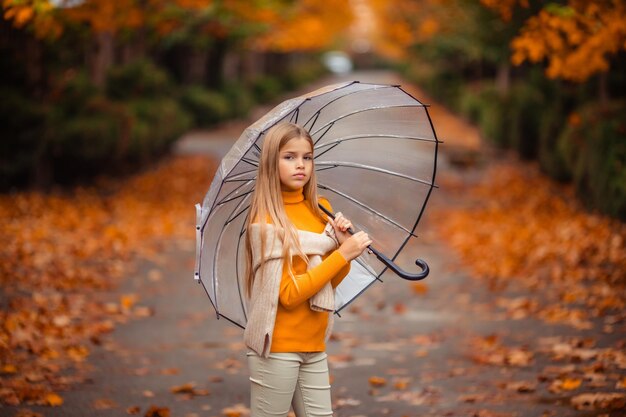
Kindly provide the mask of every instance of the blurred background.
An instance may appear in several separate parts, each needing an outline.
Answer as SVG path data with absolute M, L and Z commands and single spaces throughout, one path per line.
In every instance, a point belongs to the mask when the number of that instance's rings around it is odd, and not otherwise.
M 544 173 L 559 180 L 574 182 L 581 198 L 591 206 L 623 219 L 626 215 L 624 157 L 623 101 L 625 92 L 624 9 L 623 1 L 459 1 L 362 0 L 317 2 L 313 1 L 192 1 L 4 0 L 0 32 L 2 162 L 0 186 L 6 190 L 28 186 L 44 187 L 106 172 L 118 172 L 156 159 L 189 128 L 209 126 L 247 113 L 256 103 L 268 101 L 329 71 L 344 73 L 354 69 L 392 67 L 425 89 L 432 97 L 477 125 L 485 138 L 502 147 L 515 149 L 523 158 L 538 160 Z
M 132 414 L 197 416 L 198 409 L 215 415 L 246 416 L 247 387 L 239 333 L 216 321 L 206 297 L 193 282 L 194 204 L 201 201 L 222 156 L 247 125 L 282 100 L 334 82 L 352 80 L 399 84 L 430 106 L 435 129 L 442 140 L 438 184 L 419 228 L 418 245 L 410 250 L 431 263 L 431 277 L 422 283 L 390 282 L 363 295 L 369 301 L 354 305 L 330 348 L 338 416 L 409 415 L 420 405 L 421 415 L 498 416 L 543 416 L 622 415 L 626 399 L 626 5 L 623 0 L 115 0 L 3 0 L 0 21 L 0 387 L 0 414 L 24 417 L 106 415 Z M 192 401 L 208 396 L 207 383 L 214 394 L 204 406 Z M 398 260 L 411 268 L 412 258 Z

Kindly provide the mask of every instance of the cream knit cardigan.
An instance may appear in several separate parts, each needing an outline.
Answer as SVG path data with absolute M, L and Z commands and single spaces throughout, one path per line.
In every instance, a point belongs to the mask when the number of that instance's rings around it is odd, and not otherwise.
M 252 263 L 255 276 L 248 307 L 247 325 L 244 331 L 244 341 L 246 345 L 260 356 L 265 357 L 269 356 L 279 297 L 279 290 L 283 269 L 282 242 L 276 226 L 269 224 L 264 225 L 266 234 L 264 249 L 264 254 L 261 254 L 261 224 L 256 223 L 249 226 L 247 232 L 250 236 L 252 251 Z M 322 262 L 321 256 L 338 247 L 338 242 L 335 236 L 333 227 L 327 222 L 324 232 L 320 233 L 298 230 L 299 241 L 303 251 L 309 258 L 309 270 Z M 329 280 L 309 301 L 311 310 L 333 313 L 335 309 L 334 291 Z M 331 313 L 325 335 L 325 341 L 329 339 L 334 319 Z M 260 260 L 266 258 L 263 268 L 263 279 L 260 279 Z

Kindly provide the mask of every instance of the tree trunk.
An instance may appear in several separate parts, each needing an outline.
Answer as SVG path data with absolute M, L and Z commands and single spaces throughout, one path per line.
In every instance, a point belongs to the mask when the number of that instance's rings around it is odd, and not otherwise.
M 146 32 L 145 28 L 139 28 L 135 33 L 132 40 L 124 45 L 122 48 L 120 56 L 120 64 L 124 65 L 146 56 Z
M 600 104 L 604 109 L 607 105 L 609 100 L 608 81 L 608 72 L 604 71 L 599 74 L 598 83 L 599 83 L 598 90 Z
M 509 92 L 510 86 L 510 74 L 511 70 L 510 65 L 507 61 L 507 63 L 503 63 L 498 66 L 496 81 L 496 85 L 497 89 L 500 93 L 505 94 Z
M 91 80 L 98 86 L 103 87 L 105 82 L 107 70 L 114 64 L 114 36 L 112 32 L 100 32 L 95 34 L 94 50 L 90 60 Z
M 217 40 L 209 52 L 207 63 L 207 83 L 210 88 L 217 88 L 221 86 L 223 82 L 223 74 L 225 59 L 227 51 L 227 42 L 224 40 Z
M 184 83 L 189 84 L 202 84 L 207 77 L 207 52 L 204 50 L 199 50 L 190 48 L 185 55 L 185 60 L 186 64 L 182 72 L 182 78 Z
M 264 72 L 265 62 L 265 58 L 264 54 L 259 52 L 253 51 L 246 51 L 242 53 L 241 62 L 241 72 L 242 78 L 249 81 L 257 77 Z

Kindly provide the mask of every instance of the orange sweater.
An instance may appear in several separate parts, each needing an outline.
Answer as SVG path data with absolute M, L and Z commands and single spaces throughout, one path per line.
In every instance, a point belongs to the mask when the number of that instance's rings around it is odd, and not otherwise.
M 325 350 L 324 336 L 328 322 L 328 313 L 312 311 L 307 300 L 318 292 L 330 280 L 332 287 L 336 288 L 348 273 L 350 269 L 350 263 L 336 250 L 331 253 L 322 257 L 322 263 L 307 271 L 305 262 L 298 256 L 293 256 L 293 273 L 297 282 L 297 287 L 288 272 L 288 265 L 285 261 L 279 292 L 279 298 L 271 347 L 271 352 L 313 352 Z M 290 192 L 282 192 L 283 201 L 287 215 L 297 229 L 321 233 L 325 226 L 325 222 L 317 217 L 310 209 L 304 200 L 302 190 Z M 320 202 L 327 208 L 331 209 L 329 202 L 321 198 Z

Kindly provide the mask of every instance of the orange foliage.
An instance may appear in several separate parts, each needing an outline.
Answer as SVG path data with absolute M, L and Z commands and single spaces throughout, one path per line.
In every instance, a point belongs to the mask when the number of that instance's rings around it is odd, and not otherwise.
M 115 1 L 101 0 L 86 0 L 77 6 L 64 8 L 56 8 L 47 0 L 3 0 L 4 19 L 13 21 L 15 27 L 21 28 L 31 25 L 37 37 L 42 38 L 57 38 L 63 33 L 63 25 L 68 21 L 81 22 L 86 24 L 95 32 L 115 32 L 122 29 L 132 29 L 140 27 L 150 20 L 160 21 L 157 17 L 165 11 L 175 7 L 193 12 L 198 12 L 208 8 L 213 4 L 213 0 L 178 0 L 167 2 L 160 0 L 148 0 L 144 2 L 133 0 L 119 0 Z
M 268 32 L 250 41 L 251 46 L 256 49 L 286 52 L 302 50 L 317 50 L 332 46 L 340 37 L 352 20 L 353 16 L 349 2 L 342 0 L 328 0 L 324 2 L 313 0 L 301 0 L 296 2 L 290 7 L 286 7 L 274 16 L 267 13 L 260 15 L 265 19 L 262 23 L 270 23 Z
M 490 279 L 494 285 L 499 286 L 514 283 L 536 290 L 546 289 L 541 293 L 546 297 L 556 304 L 541 311 L 539 317 L 547 321 L 563 321 L 578 327 L 588 326 L 584 320 L 588 314 L 601 315 L 605 312 L 626 307 L 626 225 L 616 220 L 587 212 L 575 204 L 573 191 L 553 183 L 541 175 L 538 169 L 508 163 L 495 165 L 486 172 L 483 183 L 463 190 L 464 195 L 471 198 L 470 208 L 455 207 L 446 209 L 437 216 L 441 234 L 457 250 L 476 276 Z M 564 300 L 570 304 L 580 304 L 580 309 L 563 306 Z M 451 188 L 464 185 L 451 183 L 445 186 Z M 531 304 L 523 308 L 536 309 Z
M 522 29 L 520 34 L 512 42 L 513 54 L 510 60 L 517 66 L 525 61 L 536 62 L 548 59 L 546 73 L 549 78 L 562 78 L 578 82 L 584 81 L 595 73 L 609 71 L 608 56 L 617 54 L 621 50 L 626 50 L 626 5 L 620 0 L 590 1 L 570 0 L 567 6 L 552 10 L 543 8 L 537 16 L 531 17 Z
M 54 8 L 48 0 L 3 0 L 2 4 L 3 12 L 3 19 L 11 21 L 16 28 L 23 28 L 32 24 L 34 28 L 35 35 L 41 38 L 48 37 L 57 38 L 62 32 L 63 28 L 55 13 Z
M 418 43 L 427 42 L 434 36 L 443 31 L 456 19 L 459 9 L 455 3 L 444 0 L 432 0 L 416 2 L 401 0 L 369 0 L 368 2 L 376 19 L 376 25 L 372 40 L 375 48 L 381 55 L 394 59 L 401 59 L 407 56 L 408 48 Z
M 138 296 L 127 293 L 112 302 L 95 301 L 94 292 L 113 287 L 119 278 L 128 273 L 129 260 L 137 256 L 149 257 L 158 252 L 159 242 L 166 238 L 194 239 L 194 204 L 202 199 L 202 185 L 209 185 L 209 174 L 216 170 L 212 161 L 201 157 L 186 157 L 171 160 L 150 171 L 126 180 L 103 180 L 98 186 L 48 194 L 25 192 L 0 196 L 0 216 L 4 219 L 0 227 L 0 284 L 7 301 L 6 308 L 0 311 L 0 374 L 0 401 L 7 404 L 34 403 L 44 405 L 59 405 L 62 401 L 52 388 L 81 380 L 79 376 L 60 376 L 61 372 L 71 364 L 80 370 L 79 365 L 89 354 L 89 341 L 98 344 L 100 335 L 112 331 L 116 321 L 124 321 L 129 317 L 146 317 L 146 307 L 138 306 Z

